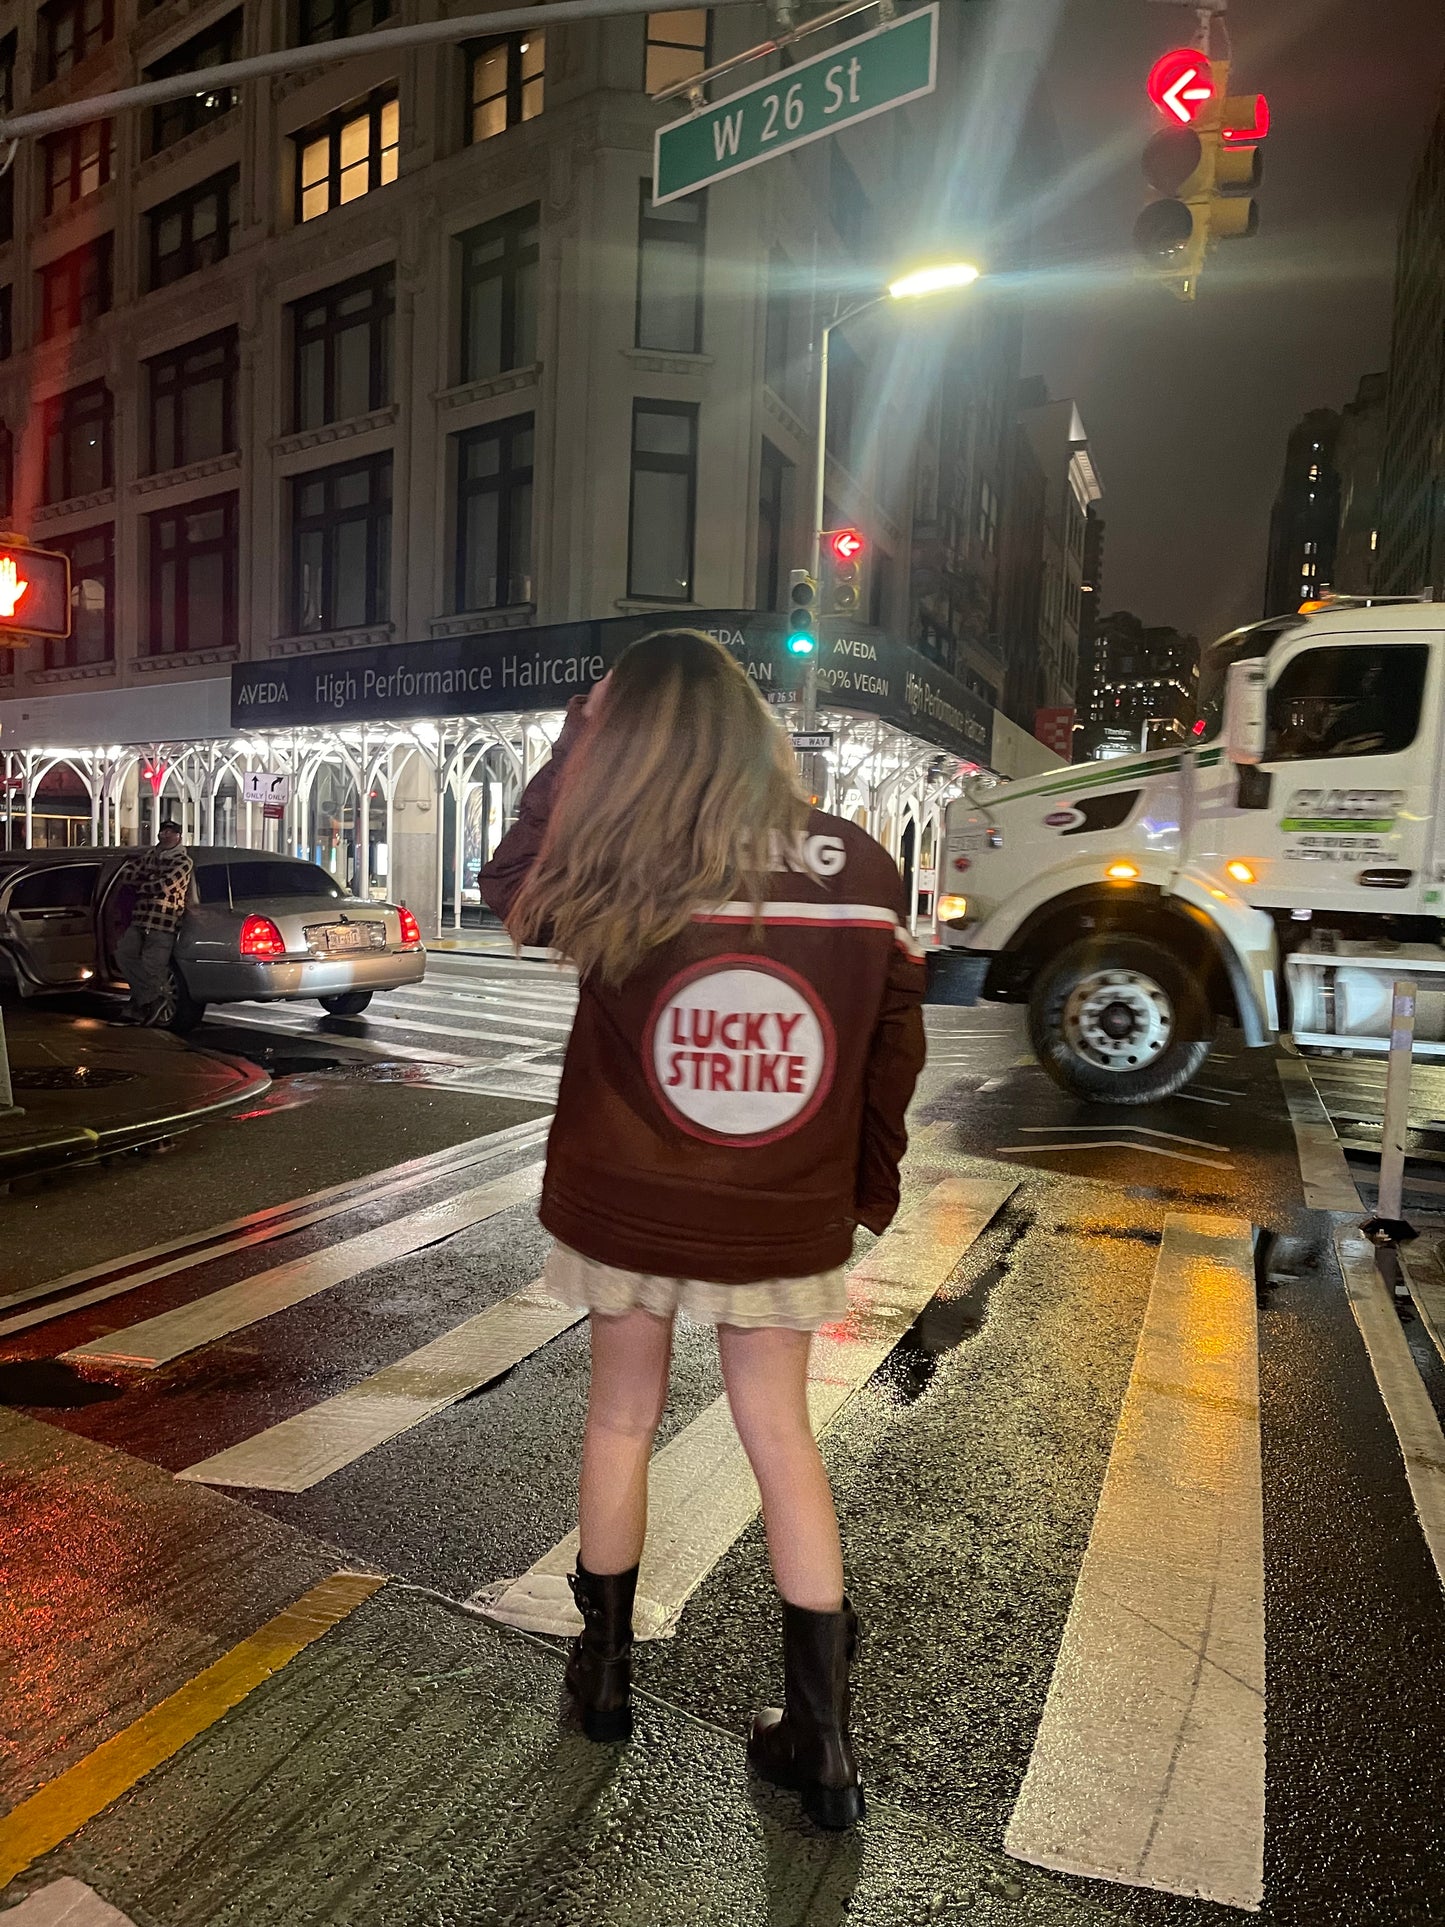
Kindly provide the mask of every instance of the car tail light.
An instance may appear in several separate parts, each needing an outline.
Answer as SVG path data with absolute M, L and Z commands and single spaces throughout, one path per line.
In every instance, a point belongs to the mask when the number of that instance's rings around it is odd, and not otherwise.
M 420 948 L 422 941 L 419 925 L 413 913 L 406 906 L 401 906 L 398 910 L 401 942 L 403 948 Z
M 277 925 L 269 918 L 253 914 L 246 917 L 241 928 L 239 944 L 240 954 L 243 958 L 271 959 L 284 956 L 286 949 L 285 941 Z

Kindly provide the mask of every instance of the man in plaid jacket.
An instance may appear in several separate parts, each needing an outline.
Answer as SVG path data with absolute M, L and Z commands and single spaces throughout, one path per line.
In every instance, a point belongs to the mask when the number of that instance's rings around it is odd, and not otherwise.
M 180 825 L 168 816 L 161 824 L 156 847 L 128 861 L 120 879 L 135 886 L 136 894 L 131 922 L 117 944 L 117 962 L 129 985 L 129 999 L 117 1021 L 144 1024 L 153 1021 L 164 993 L 177 934 L 189 902 L 195 864 L 182 845 Z

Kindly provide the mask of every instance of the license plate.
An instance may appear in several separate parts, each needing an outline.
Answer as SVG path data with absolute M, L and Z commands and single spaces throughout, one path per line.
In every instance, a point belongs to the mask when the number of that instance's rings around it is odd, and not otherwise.
M 328 925 L 306 933 L 314 945 L 318 941 L 329 952 L 351 951 L 363 947 L 366 941 L 365 927 L 358 925 Z

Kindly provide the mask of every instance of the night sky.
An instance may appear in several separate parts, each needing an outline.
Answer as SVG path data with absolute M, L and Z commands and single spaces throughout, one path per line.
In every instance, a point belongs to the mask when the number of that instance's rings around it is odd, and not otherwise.
M 1143 83 L 1157 54 L 1192 41 L 1193 13 L 1147 0 L 1059 0 L 1044 79 L 1060 135 L 1065 178 L 1039 233 L 1037 256 L 1051 271 L 1035 274 L 1026 367 L 1078 401 L 1103 483 L 1107 533 L 1102 608 L 1131 608 L 1148 623 L 1172 623 L 1205 639 L 1261 614 L 1268 520 L 1290 426 L 1310 407 L 1344 405 L 1362 373 L 1387 366 L 1396 221 L 1445 76 L 1445 4 L 1440 0 L 1235 0 L 1228 15 L 1234 52 L 1231 92 L 1266 92 L 1275 118 L 1266 147 L 1258 235 L 1214 250 L 1192 306 L 1134 279 L 1128 236 L 1145 197 L 1139 154 L 1157 122 Z

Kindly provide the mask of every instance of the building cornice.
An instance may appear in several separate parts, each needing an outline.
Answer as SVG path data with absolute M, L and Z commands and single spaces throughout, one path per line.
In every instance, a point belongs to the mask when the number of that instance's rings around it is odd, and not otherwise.
M 395 624 L 388 623 L 327 633 L 312 633 L 279 637 L 271 641 L 267 653 L 273 656 L 286 656 L 333 650 L 346 650 L 390 643 L 395 639 Z
M 75 515 L 91 513 L 104 508 L 113 508 L 116 502 L 116 489 L 112 486 L 90 494 L 72 498 L 60 502 L 36 507 L 32 519 L 37 524 L 48 525 Z
M 542 363 L 536 363 L 526 367 L 505 371 L 495 375 L 434 392 L 433 399 L 439 408 L 448 412 L 504 395 L 539 387 L 542 373 Z
M 154 493 L 166 489 L 185 486 L 217 476 L 238 472 L 242 467 L 243 459 L 240 450 L 235 450 L 179 468 L 163 471 L 138 478 L 133 485 L 132 492 L 138 495 Z
M 269 446 L 277 457 L 286 457 L 315 448 L 347 441 L 371 432 L 392 427 L 399 417 L 399 403 L 392 403 L 366 414 L 273 439 Z

